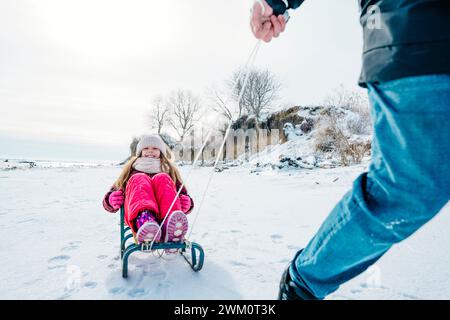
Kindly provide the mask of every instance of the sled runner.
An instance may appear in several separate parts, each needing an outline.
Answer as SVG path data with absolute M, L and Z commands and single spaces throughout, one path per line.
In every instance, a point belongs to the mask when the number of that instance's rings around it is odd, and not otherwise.
M 151 242 L 147 242 L 138 244 L 136 239 L 130 227 L 126 226 L 124 220 L 124 207 L 122 206 L 120 210 L 120 253 L 122 261 L 122 277 L 127 279 L 128 273 L 128 259 L 131 254 L 136 251 L 147 252 L 152 252 L 153 250 L 164 249 L 179 249 L 179 252 L 195 272 L 201 270 L 204 260 L 204 252 L 201 246 L 194 242 L 185 241 L 183 242 L 176 242 L 160 243 L 156 242 L 151 245 Z M 130 238 L 135 242 L 127 246 L 127 242 Z

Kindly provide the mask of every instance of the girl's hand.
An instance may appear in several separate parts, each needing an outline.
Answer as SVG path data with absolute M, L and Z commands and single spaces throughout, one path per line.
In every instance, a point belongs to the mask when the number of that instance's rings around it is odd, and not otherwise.
M 115 191 L 111 193 L 108 200 L 110 205 L 115 209 L 118 209 L 123 205 L 124 201 L 124 196 L 122 190 L 118 190 L 120 191 Z
M 191 200 L 189 196 L 181 194 L 179 198 L 180 198 L 181 210 L 185 213 L 190 209 L 191 205 Z

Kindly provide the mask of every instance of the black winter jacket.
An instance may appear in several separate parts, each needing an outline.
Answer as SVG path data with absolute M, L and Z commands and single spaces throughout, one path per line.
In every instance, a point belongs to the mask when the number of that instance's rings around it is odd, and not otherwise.
M 361 86 L 368 82 L 383 82 L 404 77 L 433 74 L 450 73 L 450 0 L 359 0 L 360 10 L 360 21 L 363 28 L 364 43 L 363 56 L 363 65 L 359 81 Z M 282 14 L 287 9 L 294 9 L 300 6 L 305 0 L 266 0 L 273 9 L 275 14 Z M 288 8 L 284 4 L 288 2 Z

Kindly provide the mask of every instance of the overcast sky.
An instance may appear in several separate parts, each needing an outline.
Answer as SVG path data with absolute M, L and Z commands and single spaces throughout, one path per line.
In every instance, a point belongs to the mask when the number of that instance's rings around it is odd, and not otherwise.
M 0 158 L 11 157 L 70 159 L 122 159 L 127 155 L 129 142 L 133 136 L 147 132 L 146 119 L 153 96 L 164 95 L 178 88 L 189 89 L 202 96 L 209 86 L 223 82 L 238 67 L 244 64 L 256 42 L 249 29 L 249 16 L 250 0 L 122 0 L 0 0 Z M 255 61 L 255 66 L 267 68 L 277 75 L 284 87 L 279 104 L 317 104 L 341 84 L 350 90 L 358 90 L 357 81 L 361 65 L 362 34 L 358 22 L 357 0 L 307 0 L 292 16 L 285 33 L 270 44 L 263 44 Z

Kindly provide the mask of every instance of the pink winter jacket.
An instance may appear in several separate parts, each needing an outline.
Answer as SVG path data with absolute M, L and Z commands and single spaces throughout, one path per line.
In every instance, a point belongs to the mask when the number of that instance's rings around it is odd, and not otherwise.
M 110 196 L 112 192 L 117 191 L 117 188 L 113 185 L 110 189 L 105 195 L 103 199 L 103 208 L 109 212 L 114 213 L 118 211 L 120 209 L 114 209 L 109 203 L 109 196 Z M 191 200 L 191 206 L 187 212 L 185 213 L 188 214 L 193 210 L 194 206 L 194 202 L 187 192 L 187 191 L 184 185 L 181 191 L 180 196 L 182 194 L 188 196 Z M 133 169 L 130 175 L 130 179 L 134 174 L 141 173 L 143 172 Z M 177 193 L 181 187 L 181 183 L 177 180 L 176 187 Z M 156 174 L 147 174 L 148 176 L 152 177 Z

